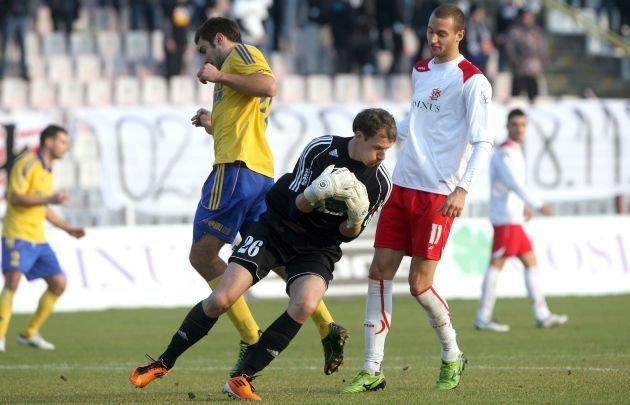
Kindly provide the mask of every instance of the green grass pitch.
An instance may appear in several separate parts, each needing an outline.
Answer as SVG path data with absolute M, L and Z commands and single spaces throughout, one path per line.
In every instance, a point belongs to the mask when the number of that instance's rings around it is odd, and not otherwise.
M 559 328 L 546 330 L 535 328 L 528 302 L 524 299 L 500 299 L 497 305 L 496 318 L 511 325 L 512 331 L 504 334 L 475 331 L 472 327 L 477 301 L 451 299 L 450 304 L 460 346 L 470 358 L 458 389 L 438 393 L 431 388 L 439 368 L 439 348 L 435 336 L 416 301 L 406 296 L 395 296 L 392 326 L 387 342 L 384 370 L 388 383 L 384 391 L 338 395 L 336 389 L 352 378 L 362 366 L 364 297 L 326 300 L 336 320 L 347 328 L 351 335 L 346 348 L 346 363 L 339 372 L 329 376 L 324 376 L 322 349 L 316 329 L 310 320 L 291 345 L 253 383 L 264 401 L 275 403 L 347 404 L 434 403 L 544 403 L 549 404 L 630 403 L 630 295 L 601 297 L 572 297 L 547 299 L 553 311 L 570 315 L 569 324 Z M 27 315 L 13 316 L 7 339 L 7 352 L 0 355 L 0 403 L 158 403 L 231 401 L 220 392 L 237 353 L 238 336 L 226 317 L 222 318 L 208 336 L 182 356 L 170 374 L 143 389 L 136 389 L 126 380 L 131 367 L 147 362 L 143 354 L 159 355 L 187 312 L 187 308 L 167 309 L 113 310 L 106 311 L 54 314 L 41 332 L 58 347 L 55 351 L 45 352 L 17 345 L 15 334 L 27 322 Z M 251 307 L 261 326 L 265 327 L 285 309 L 286 300 L 252 302 Z

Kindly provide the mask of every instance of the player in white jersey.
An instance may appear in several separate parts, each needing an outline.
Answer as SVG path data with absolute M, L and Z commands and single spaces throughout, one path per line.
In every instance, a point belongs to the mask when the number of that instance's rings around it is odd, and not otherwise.
M 409 272 L 410 293 L 422 307 L 430 324 L 435 331 L 442 348 L 440 373 L 434 387 L 441 390 L 456 388 L 467 359 L 458 346 L 447 303 L 437 292 L 432 281 L 454 218 L 461 215 L 467 193 L 478 170 L 489 158 L 493 141 L 488 125 L 492 90 L 488 81 L 478 69 L 460 54 L 458 46 L 464 35 L 464 14 L 456 6 L 445 4 L 435 9 L 428 22 L 427 37 L 433 57 L 416 63 L 412 72 L 413 93 L 410 114 L 398 127 L 398 138 L 405 141 L 394 171 L 392 195 L 381 212 L 376 233 L 374 257 L 370 269 L 364 328 L 365 351 L 363 368 L 350 384 L 339 390 L 344 393 L 368 391 L 384 388 L 385 380 L 382 370 L 385 341 L 390 325 L 392 310 L 392 280 L 404 256 L 412 256 Z
M 491 196 L 490 201 L 490 217 L 494 230 L 494 236 L 490 266 L 485 273 L 480 303 L 475 322 L 475 329 L 500 332 L 509 332 L 509 326 L 494 320 L 492 315 L 496 298 L 496 287 L 499 275 L 508 258 L 517 256 L 524 266 L 525 285 L 532 305 L 537 325 L 541 327 L 550 327 L 564 324 L 569 318 L 565 315 L 557 315 L 551 313 L 546 303 L 545 298 L 539 286 L 536 256 L 533 251 L 531 243 L 523 228 L 522 224 L 531 218 L 534 209 L 545 215 L 551 215 L 551 208 L 529 193 L 525 187 L 526 168 L 522 145 L 526 133 L 527 121 L 525 113 L 518 108 L 509 112 L 507 121 L 508 139 L 496 148 L 490 163 Z

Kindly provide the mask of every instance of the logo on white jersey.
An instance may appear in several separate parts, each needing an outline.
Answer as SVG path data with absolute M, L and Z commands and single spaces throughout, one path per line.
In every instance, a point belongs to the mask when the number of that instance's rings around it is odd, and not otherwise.
M 330 152 L 329 151 L 329 155 L 335 157 L 339 157 L 337 149 L 335 149 Z
M 436 100 L 441 96 L 441 90 L 438 88 L 436 88 L 432 90 L 432 95 L 431 93 L 430 99 L 435 101 Z

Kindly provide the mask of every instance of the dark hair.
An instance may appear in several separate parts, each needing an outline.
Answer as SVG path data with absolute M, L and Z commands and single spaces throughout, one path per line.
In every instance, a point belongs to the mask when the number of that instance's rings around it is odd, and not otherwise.
M 377 134 L 380 129 L 385 129 L 387 138 L 394 141 L 396 140 L 397 132 L 395 120 L 391 114 L 385 110 L 378 108 L 373 108 L 371 109 L 366 109 L 357 114 L 353 121 L 352 128 L 354 132 L 361 131 L 366 140 Z
M 235 21 L 221 17 L 213 17 L 205 21 L 196 31 L 194 39 L 195 44 L 198 44 L 199 40 L 203 39 L 209 42 L 212 42 L 217 33 L 221 33 L 231 41 L 238 43 L 242 43 L 240 28 Z
M 525 112 L 522 109 L 518 108 L 514 108 L 516 109 L 512 109 L 508 114 L 507 121 L 510 121 L 513 117 L 518 116 L 526 117 L 526 116 Z
M 463 30 L 465 26 L 465 17 L 463 12 L 457 6 L 450 4 L 444 4 L 437 7 L 432 13 L 434 17 L 443 19 L 452 18 L 456 29 L 459 31 Z
M 40 146 L 43 146 L 46 139 L 51 138 L 56 138 L 59 132 L 67 133 L 66 129 L 60 126 L 51 124 L 46 127 L 40 134 Z

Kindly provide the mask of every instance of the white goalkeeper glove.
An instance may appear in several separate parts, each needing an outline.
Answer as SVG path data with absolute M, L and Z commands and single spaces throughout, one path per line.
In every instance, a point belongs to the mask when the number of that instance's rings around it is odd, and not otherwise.
M 352 195 L 345 200 L 348 209 L 347 214 L 348 214 L 347 227 L 350 228 L 354 228 L 361 225 L 368 213 L 369 207 L 369 197 L 365 186 L 361 181 L 357 180 L 351 189 Z
M 328 198 L 334 197 L 342 199 L 349 198 L 352 194 L 351 188 L 357 180 L 353 173 L 346 168 L 335 168 L 334 165 L 329 165 L 303 192 L 305 198 L 313 205 Z

